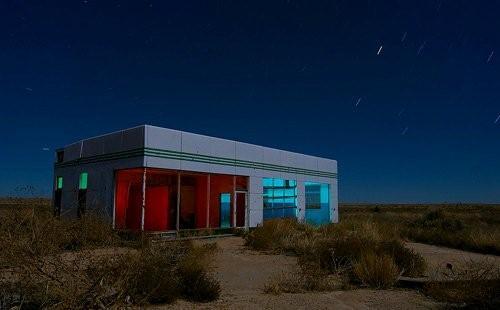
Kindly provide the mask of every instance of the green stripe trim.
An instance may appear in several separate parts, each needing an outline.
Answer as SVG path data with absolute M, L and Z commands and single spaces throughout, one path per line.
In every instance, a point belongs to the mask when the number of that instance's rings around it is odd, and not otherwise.
M 56 163 L 55 167 L 59 168 L 84 164 L 100 162 L 114 160 L 147 156 L 151 157 L 171 159 L 213 164 L 258 169 L 272 171 L 293 173 L 331 178 L 337 178 L 337 174 L 333 173 L 308 169 L 290 167 L 278 165 L 242 160 L 196 154 L 150 148 L 138 148 L 131 150 L 87 157 L 74 160 L 62 163 Z

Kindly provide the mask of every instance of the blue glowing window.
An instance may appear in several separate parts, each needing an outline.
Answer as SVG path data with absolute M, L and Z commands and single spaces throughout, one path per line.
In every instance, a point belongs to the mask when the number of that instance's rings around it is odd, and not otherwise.
M 290 180 L 267 178 L 263 178 L 263 196 L 264 220 L 274 218 L 293 217 L 297 217 L 297 182 L 294 180 Z
M 305 204 L 306 208 L 305 213 L 306 221 L 311 224 L 316 225 L 326 224 L 330 222 L 330 188 L 329 184 L 309 182 L 305 182 Z

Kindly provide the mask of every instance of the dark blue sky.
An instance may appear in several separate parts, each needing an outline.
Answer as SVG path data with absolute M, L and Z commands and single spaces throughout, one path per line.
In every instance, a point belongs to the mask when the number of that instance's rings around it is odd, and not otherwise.
M 79 139 L 145 123 L 232 139 L 337 159 L 339 163 L 341 202 L 500 202 L 500 36 L 499 1 L 224 1 L 7 1 L 0 1 L 0 195 L 50 195 L 54 149 Z

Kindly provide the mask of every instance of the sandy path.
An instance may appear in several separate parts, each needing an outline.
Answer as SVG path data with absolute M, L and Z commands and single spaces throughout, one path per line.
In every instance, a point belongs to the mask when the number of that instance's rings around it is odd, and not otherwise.
M 339 291 L 324 293 L 283 294 L 276 296 L 262 293 L 262 288 L 269 277 L 283 271 L 293 272 L 297 267 L 295 258 L 282 255 L 268 255 L 248 250 L 243 245 L 243 240 L 238 237 L 232 237 L 215 240 L 219 246 L 220 250 L 216 257 L 214 264 L 214 270 L 221 283 L 222 289 L 221 298 L 217 301 L 204 304 L 198 304 L 181 301 L 176 302 L 173 307 L 177 309 L 304 309 L 421 309 L 437 308 L 437 304 L 415 291 L 397 289 L 381 291 L 362 289 L 364 290 Z
M 406 245 L 422 255 L 426 260 L 430 267 L 444 267 L 448 263 L 455 265 L 458 264 L 462 264 L 467 261 L 479 262 L 486 261 L 500 265 L 500 256 L 482 254 L 464 251 L 460 250 L 437 246 L 419 243 L 412 243 L 410 242 Z

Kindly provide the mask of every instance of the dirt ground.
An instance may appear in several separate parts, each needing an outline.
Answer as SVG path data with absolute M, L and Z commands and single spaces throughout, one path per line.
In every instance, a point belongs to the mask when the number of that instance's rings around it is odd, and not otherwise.
M 448 248 L 418 243 L 407 243 L 408 247 L 419 253 L 426 259 L 428 266 L 428 270 L 432 270 L 438 268 L 445 268 L 446 264 L 451 264 L 454 266 L 461 265 L 468 261 L 481 262 L 485 261 L 500 265 L 500 256 L 482 254 L 463 251 L 455 249 Z
M 297 268 L 295 257 L 280 255 L 269 255 L 249 250 L 244 247 L 242 238 L 236 237 L 230 237 L 207 242 L 218 242 L 219 250 L 214 262 L 214 271 L 220 280 L 222 288 L 222 295 L 218 301 L 202 304 L 198 304 L 181 301 L 169 306 L 175 309 L 306 309 L 432 309 L 439 308 L 439 304 L 417 292 L 412 290 L 399 289 L 378 291 L 378 290 L 361 289 L 349 291 L 340 291 L 319 293 L 284 294 L 277 296 L 262 293 L 262 289 L 265 283 L 272 275 L 282 272 L 292 272 Z M 432 251 L 425 248 L 428 246 L 412 244 L 412 247 L 416 247 L 432 256 Z

